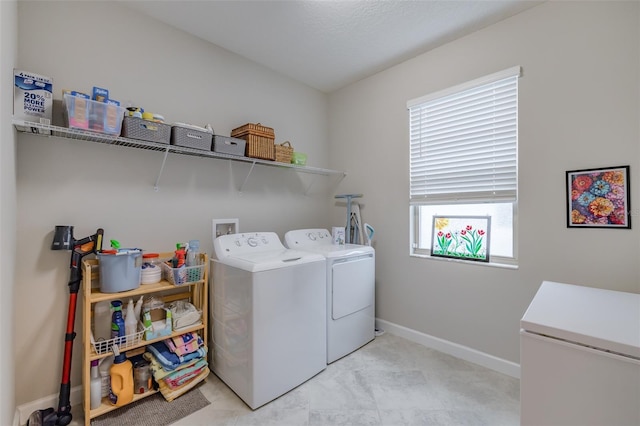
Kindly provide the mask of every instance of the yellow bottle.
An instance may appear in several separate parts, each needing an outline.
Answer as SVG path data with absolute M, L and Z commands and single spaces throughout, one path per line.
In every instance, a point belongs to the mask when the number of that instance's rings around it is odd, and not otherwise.
M 133 367 L 131 361 L 127 359 L 124 354 L 120 354 L 116 344 L 113 347 L 115 357 L 113 364 L 110 369 L 111 385 L 111 390 L 109 394 L 109 399 L 112 405 L 117 406 L 123 406 L 129 403 L 133 400 L 134 389 L 133 372 Z

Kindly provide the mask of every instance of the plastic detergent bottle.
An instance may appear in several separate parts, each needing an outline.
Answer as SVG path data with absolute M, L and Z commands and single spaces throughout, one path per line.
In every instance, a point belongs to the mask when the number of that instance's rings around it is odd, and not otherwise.
M 100 362 L 98 367 L 101 379 L 101 397 L 104 398 L 109 396 L 110 390 L 110 369 L 113 363 L 114 357 L 113 355 L 109 355 Z
M 124 337 L 126 334 L 125 324 L 122 311 L 122 301 L 116 300 L 111 302 L 112 317 L 111 328 L 111 337 L 112 339 Z M 120 344 L 120 339 L 115 342 Z
M 92 360 L 91 363 L 91 369 L 90 392 L 90 409 L 92 410 L 96 409 L 101 406 L 102 392 L 102 380 L 100 376 L 98 368 L 99 364 L 99 360 Z
M 124 406 L 133 400 L 134 389 L 133 372 L 133 367 L 131 361 L 127 359 L 125 355 L 120 353 L 117 345 L 113 345 L 113 350 L 115 355 L 114 362 L 110 369 L 111 385 L 111 390 L 109 396 L 110 403 L 115 406 Z
M 94 337 L 96 341 L 100 341 L 109 340 L 111 337 L 111 320 L 110 301 L 102 301 L 95 304 L 94 311 Z

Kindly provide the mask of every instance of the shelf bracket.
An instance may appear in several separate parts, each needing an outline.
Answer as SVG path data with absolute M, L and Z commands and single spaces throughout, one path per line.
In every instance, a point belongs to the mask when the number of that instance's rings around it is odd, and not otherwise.
M 252 164 L 250 169 L 247 175 L 244 180 L 239 189 L 239 192 L 242 193 L 242 191 L 250 176 L 253 170 L 256 163 L 255 160 Z
M 311 180 L 311 181 L 307 187 L 304 193 L 305 196 L 307 196 L 309 192 L 309 191 L 314 183 L 315 183 L 317 179 L 317 175 L 314 174 L 312 179 Z
M 159 191 L 159 182 L 164 169 L 169 151 L 169 146 L 166 147 L 160 170 L 157 177 L 154 187 L 154 191 L 157 192 Z

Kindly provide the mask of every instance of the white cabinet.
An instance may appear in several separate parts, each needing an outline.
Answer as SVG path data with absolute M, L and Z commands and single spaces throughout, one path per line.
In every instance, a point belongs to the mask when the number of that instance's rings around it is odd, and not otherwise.
M 521 425 L 640 425 L 640 294 L 629 293 L 551 282 L 543 282 L 521 321 Z

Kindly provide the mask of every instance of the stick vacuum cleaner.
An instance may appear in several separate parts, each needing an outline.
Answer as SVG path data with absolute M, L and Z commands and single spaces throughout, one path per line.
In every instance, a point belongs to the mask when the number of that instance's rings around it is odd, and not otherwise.
M 98 252 L 102 249 L 103 229 L 98 229 L 96 233 L 90 236 L 77 240 L 73 237 L 73 226 L 56 226 L 51 250 L 72 250 L 70 265 L 70 278 L 68 283 L 70 294 L 65 338 L 65 342 L 62 377 L 59 395 L 58 409 L 50 408 L 35 411 L 30 416 L 27 422 L 27 426 L 52 426 L 56 425 L 65 426 L 71 422 L 72 418 L 70 400 L 70 373 L 73 344 L 76 334 L 74 330 L 77 296 L 82 280 L 82 268 L 81 261 L 87 255 Z

